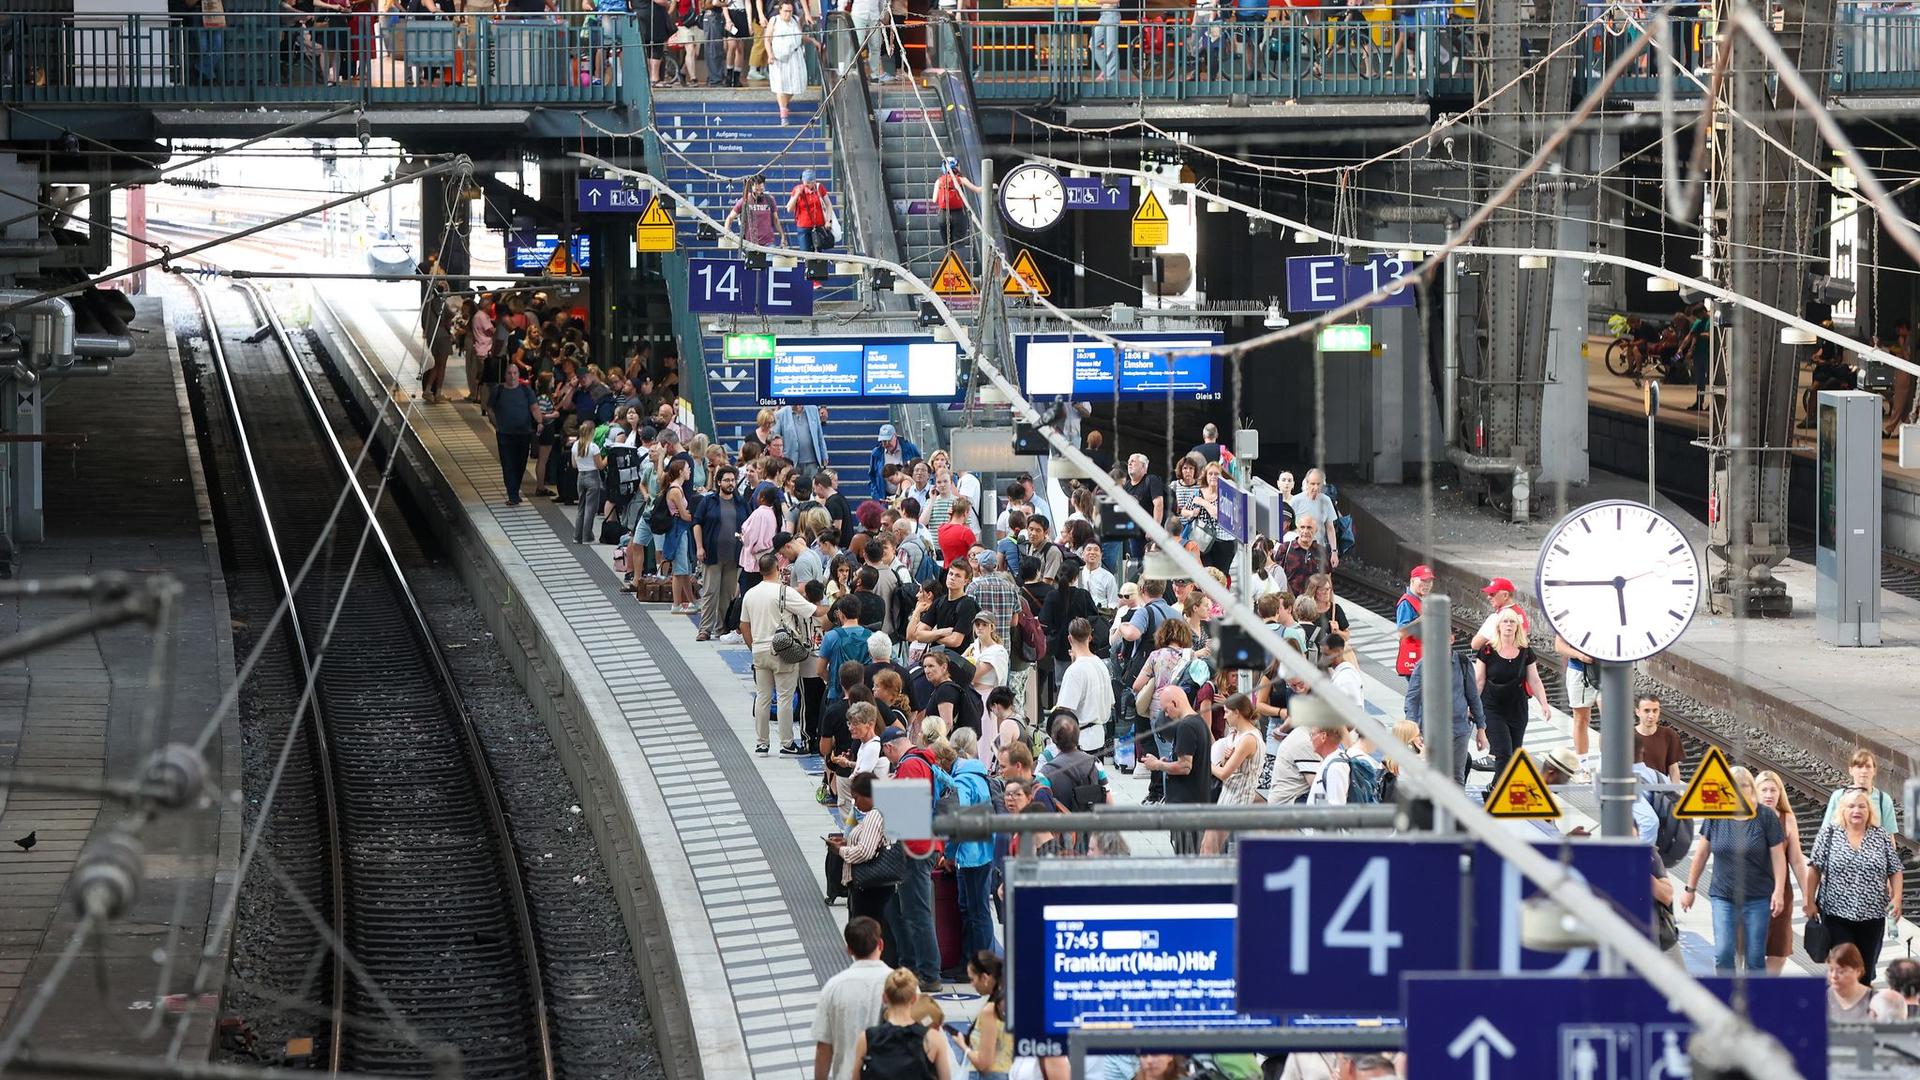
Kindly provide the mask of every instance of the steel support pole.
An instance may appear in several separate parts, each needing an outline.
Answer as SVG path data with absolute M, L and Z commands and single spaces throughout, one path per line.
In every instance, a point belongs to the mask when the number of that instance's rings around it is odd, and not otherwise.
M 1601 679 L 1602 749 L 1600 803 L 1602 834 L 1609 837 L 1633 836 L 1635 832 L 1631 810 L 1635 792 L 1633 773 L 1632 665 L 1624 663 L 1601 663 Z
M 1457 391 L 1460 372 L 1459 324 L 1460 312 L 1459 268 L 1456 254 L 1448 253 L 1441 271 L 1444 279 L 1443 294 L 1443 362 L 1440 392 L 1443 439 L 1443 452 L 1455 448 L 1458 438 L 1458 414 Z M 1454 222 L 1449 221 L 1449 233 L 1453 231 Z
M 1451 647 L 1451 605 L 1449 596 L 1434 593 L 1424 599 L 1418 632 L 1423 646 L 1420 667 L 1422 678 L 1422 731 L 1428 762 L 1437 773 L 1450 779 L 1456 776 L 1453 748 L 1452 682 L 1455 670 Z M 1436 805 L 1433 825 L 1436 832 L 1452 831 L 1452 816 Z

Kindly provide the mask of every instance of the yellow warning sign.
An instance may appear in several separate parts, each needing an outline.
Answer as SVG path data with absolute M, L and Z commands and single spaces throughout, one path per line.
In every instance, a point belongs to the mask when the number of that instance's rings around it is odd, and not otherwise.
M 972 296 L 976 291 L 973 280 L 954 252 L 948 251 L 932 279 L 932 288 L 935 293 L 942 296 Z
M 579 264 L 572 258 L 571 241 L 559 243 L 550 257 L 547 266 L 547 273 L 551 276 L 578 276 L 582 273 Z
M 1036 294 L 1041 297 L 1051 296 L 1051 286 L 1039 269 L 1030 249 L 1022 248 L 1017 254 L 1003 287 L 1003 295 L 1021 297 Z M 1032 294 L 1027 291 L 1030 286 Z
M 1730 764 L 1719 747 L 1709 747 L 1673 811 L 1674 816 L 1680 818 L 1724 818 L 1745 819 L 1753 817 L 1756 812 L 1751 802 L 1739 788 L 1733 778 Z
M 675 222 L 660 198 L 654 197 L 638 221 L 635 232 L 636 250 L 643 252 L 672 252 L 675 247 Z
M 1498 818 L 1555 819 L 1561 815 L 1561 809 L 1531 757 L 1523 749 L 1516 750 L 1505 769 L 1490 790 L 1485 807 L 1490 814 Z
M 1153 191 L 1148 190 L 1143 201 L 1132 218 L 1132 246 L 1154 248 L 1167 244 L 1169 240 L 1169 225 L 1166 213 Z

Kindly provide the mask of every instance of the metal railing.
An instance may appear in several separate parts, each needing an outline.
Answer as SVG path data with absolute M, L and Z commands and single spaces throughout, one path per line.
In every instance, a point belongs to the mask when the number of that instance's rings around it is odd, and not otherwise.
M 976 92 L 984 100 L 1055 95 L 1067 99 L 1177 99 L 1246 95 L 1287 99 L 1323 98 L 1424 97 L 1454 68 L 1463 27 L 1446 23 L 1451 8 L 1428 4 L 1405 9 L 1287 9 L 1262 7 L 1246 11 L 1227 5 L 1183 10 L 1045 8 L 1032 19 L 981 21 L 966 27 Z
M 1442 3 L 1376 4 L 1361 8 L 1238 8 L 1229 1 L 1216 6 L 1143 10 L 1133 3 L 1112 9 L 1066 5 L 1021 10 L 1015 19 L 982 18 L 965 27 L 977 94 L 985 100 L 1176 100 L 1243 95 L 1280 100 L 1461 97 L 1473 93 L 1472 62 L 1485 28 L 1464 17 L 1462 8 Z M 1920 12 L 1878 3 L 1842 3 L 1833 30 L 1834 52 L 1825 71 L 1810 63 L 1809 70 L 1827 77 L 1831 92 L 1868 94 L 1920 90 Z M 1643 7 L 1595 4 L 1582 52 L 1583 73 L 1596 78 L 1639 34 L 1648 17 Z M 1717 24 L 1708 17 L 1673 18 L 1671 55 L 1704 80 L 1712 65 Z M 1649 55 L 1617 82 L 1613 93 L 1624 100 L 1657 94 L 1656 57 Z M 1699 97 L 1699 87 L 1682 76 L 1674 86 L 1681 97 Z
M 449 17 L 366 11 L 316 16 L 253 8 L 260 0 L 229 0 L 227 13 L 212 22 L 199 15 L 0 15 L 0 101 L 9 104 L 129 104 L 156 105 L 311 103 L 390 105 L 616 105 L 636 95 L 621 74 L 621 50 L 641 47 L 641 31 L 631 15 L 480 15 Z

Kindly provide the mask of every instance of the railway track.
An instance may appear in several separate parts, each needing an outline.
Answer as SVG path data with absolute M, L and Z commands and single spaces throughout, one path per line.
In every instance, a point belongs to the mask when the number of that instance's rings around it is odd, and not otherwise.
M 1769 752 L 1760 740 L 1736 740 L 1695 712 L 1695 705 L 1671 694 L 1663 694 L 1662 716 L 1680 735 L 1685 758 L 1683 775 L 1690 775 L 1710 746 L 1718 746 L 1735 765 L 1743 765 L 1756 773 L 1773 770 L 1784 781 L 1803 845 L 1810 847 L 1821 825 L 1830 791 L 1847 782 L 1839 767 L 1824 774 Z M 1391 620 L 1403 589 L 1371 573 L 1342 567 L 1336 574 L 1338 597 Z M 1550 699 L 1565 704 L 1564 667 L 1542 662 L 1541 675 Z M 1920 847 L 1897 838 L 1909 873 L 1920 867 Z M 1902 912 L 1909 921 L 1920 921 L 1920 895 L 1908 889 Z M 1479 629 L 1479 621 L 1460 615 L 1453 622 L 1463 642 Z M 1590 745 L 1598 747 L 1597 734 Z
M 492 771 L 424 614 L 368 499 L 293 343 L 262 296 L 247 284 L 204 288 L 190 281 L 204 324 L 205 354 L 227 429 L 223 491 L 229 524 L 252 523 L 228 538 L 238 563 L 268 571 L 277 598 L 293 591 L 284 666 L 264 673 L 254 698 L 264 709 L 285 708 L 313 680 L 308 711 L 298 726 L 312 767 L 290 755 L 282 784 L 289 801 L 274 811 L 274 852 L 287 901 L 310 905 L 316 938 L 336 936 L 345 948 L 310 952 L 310 941 L 285 943 L 294 986 L 327 1003 L 323 1047 L 313 1058 L 333 1068 L 389 1075 L 431 1075 L 453 1063 L 460 1076 L 523 1080 L 557 1075 L 534 922 Z M 284 819 L 305 809 L 324 824 L 308 833 Z M 295 858 L 302 853 L 326 869 L 318 875 Z M 311 551 L 314 563 L 303 581 L 299 570 Z M 326 524 L 347 489 L 335 527 Z M 324 955 L 325 976 L 310 969 Z

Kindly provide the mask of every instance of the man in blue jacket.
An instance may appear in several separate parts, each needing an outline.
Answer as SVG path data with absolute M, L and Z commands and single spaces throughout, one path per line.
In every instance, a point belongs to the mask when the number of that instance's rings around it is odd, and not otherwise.
M 1446 655 L 1453 664 L 1452 707 L 1453 779 L 1464 785 L 1470 760 L 1469 750 L 1476 745 L 1483 751 L 1486 747 L 1486 721 L 1475 679 L 1471 655 L 1453 650 L 1455 636 L 1450 631 L 1447 650 L 1443 653 L 1438 650 L 1425 652 L 1408 677 L 1404 708 L 1406 718 L 1423 726 L 1423 671 L 1427 661 L 1437 655 Z
M 994 870 L 994 843 L 992 839 L 976 839 L 949 845 L 948 854 L 956 868 L 958 903 L 961 918 L 963 953 L 969 960 L 981 950 L 997 951 L 992 912 L 992 886 Z M 990 805 L 992 797 L 985 764 L 976 756 L 968 755 L 956 764 L 952 774 L 960 806 Z
M 909 441 L 899 436 L 893 424 L 887 422 L 879 428 L 877 442 L 871 453 L 869 475 L 869 496 L 878 499 L 886 498 L 885 471 L 887 464 L 905 464 L 921 456 L 919 448 Z
M 692 531 L 697 558 L 702 568 L 701 628 L 697 640 L 706 641 L 724 632 L 723 621 L 738 590 L 740 568 L 739 557 L 739 529 L 753 510 L 745 493 L 739 490 L 739 472 L 733 465 L 727 465 L 718 470 L 715 477 L 716 491 L 705 494 L 696 503 L 692 513 Z

